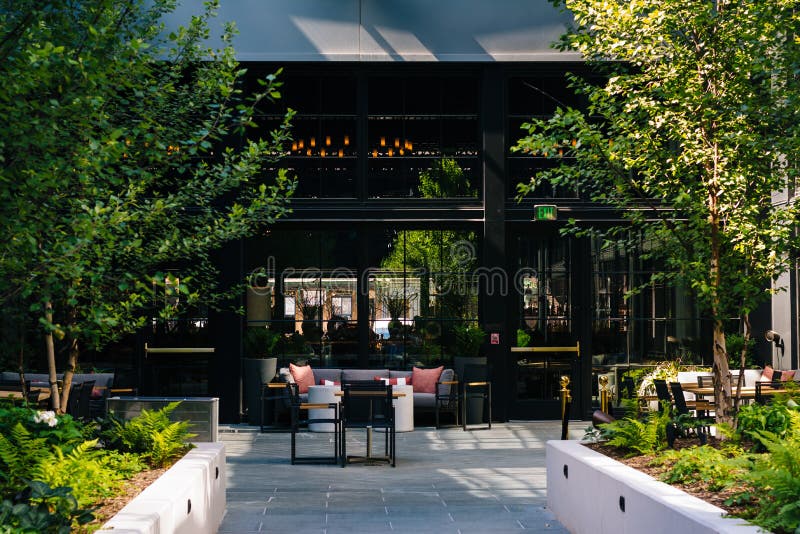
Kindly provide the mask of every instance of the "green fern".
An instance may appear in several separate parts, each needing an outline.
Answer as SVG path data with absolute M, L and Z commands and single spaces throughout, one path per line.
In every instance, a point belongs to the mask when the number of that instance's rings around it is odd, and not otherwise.
M 603 437 L 607 439 L 609 445 L 621 448 L 630 451 L 630 456 L 641 454 L 652 454 L 667 447 L 666 428 L 671 419 L 667 413 L 655 413 L 651 412 L 645 422 L 632 418 L 626 418 L 602 425 L 601 430 Z
M 187 441 L 195 436 L 188 431 L 190 425 L 188 421 L 172 422 L 168 416 L 176 409 L 180 401 L 169 404 L 162 409 L 153 411 L 145 410 L 138 416 L 128 421 L 112 420 L 112 429 L 104 434 L 109 439 L 108 443 L 124 452 L 140 453 L 152 466 L 163 466 L 180 457 L 190 448 Z
M 36 437 L 18 421 L 11 429 L 8 436 L 0 434 L 0 475 L 3 481 L 3 492 L 7 494 L 16 492 L 27 486 L 26 480 L 34 478 L 33 473 L 38 465 L 52 457 L 52 448 L 47 445 L 45 439 Z
M 761 454 L 748 478 L 753 485 L 765 489 L 767 494 L 760 499 L 758 513 L 753 521 L 760 526 L 773 530 L 783 530 L 789 532 L 795 532 L 800 529 L 800 440 L 781 440 L 776 434 L 766 431 L 758 431 L 755 436 L 767 450 L 768 454 Z M 795 426 L 794 433 L 800 432 Z

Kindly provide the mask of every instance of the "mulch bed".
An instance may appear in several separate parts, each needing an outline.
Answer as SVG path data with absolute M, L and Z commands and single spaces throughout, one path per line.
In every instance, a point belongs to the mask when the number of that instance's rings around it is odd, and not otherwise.
M 99 508 L 94 511 L 95 520 L 84 526 L 84 529 L 77 532 L 89 532 L 97 529 L 110 519 L 124 507 L 129 502 L 138 495 L 164 473 L 169 467 L 146 470 L 136 474 L 131 479 L 127 480 L 118 492 L 114 495 L 105 499 L 99 504 Z
M 708 484 L 700 480 L 691 484 L 672 484 L 673 486 L 714 505 L 724 510 L 731 515 L 740 515 L 746 510 L 745 506 L 727 504 L 724 502 L 747 488 L 741 487 L 733 487 L 720 490 L 708 490 Z M 586 446 L 633 468 L 645 473 L 658 480 L 668 467 L 663 466 L 655 466 L 649 465 L 656 456 L 650 455 L 642 455 L 625 458 L 625 452 L 616 447 L 608 446 L 602 443 L 587 443 Z M 675 440 L 674 449 L 680 449 L 699 445 L 697 439 L 683 439 L 679 438 Z M 710 436 L 708 446 L 718 447 L 720 441 Z

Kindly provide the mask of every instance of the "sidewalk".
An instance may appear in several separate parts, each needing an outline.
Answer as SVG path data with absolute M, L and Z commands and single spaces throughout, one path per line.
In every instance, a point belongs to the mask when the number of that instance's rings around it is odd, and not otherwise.
M 437 430 L 428 426 L 397 435 L 397 466 L 351 464 L 344 468 L 332 465 L 289 465 L 290 434 L 281 433 L 261 434 L 253 427 L 225 427 L 220 429 L 220 438 L 227 448 L 227 511 L 219 532 L 241 534 L 253 532 L 309 533 L 444 533 L 567 532 L 546 508 L 545 441 L 560 437 L 560 421 L 495 424 L 491 430 L 462 431 L 459 427 Z M 304 433 L 298 436 L 298 451 L 304 454 L 327 454 L 331 449 L 332 433 Z M 348 434 L 348 452 L 364 451 L 363 435 Z M 580 437 L 587 422 L 573 422 L 570 427 L 571 437 Z M 383 440 L 378 438 L 374 447 L 382 447 Z

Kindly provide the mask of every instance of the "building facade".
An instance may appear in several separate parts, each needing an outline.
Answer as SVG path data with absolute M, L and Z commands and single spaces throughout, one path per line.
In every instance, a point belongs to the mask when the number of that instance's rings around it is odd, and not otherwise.
M 587 417 L 597 401 L 597 376 L 679 358 L 685 363 L 708 363 L 708 333 L 687 290 L 655 284 L 629 300 L 624 295 L 660 268 L 623 248 L 560 234 L 568 218 L 591 225 L 616 222 L 613 210 L 587 203 L 575 189 L 545 187 L 518 199 L 517 184 L 527 182 L 548 160 L 511 152 L 528 118 L 549 116 L 558 106 L 582 104 L 568 88 L 566 73 L 591 74 L 579 57 L 550 48 L 570 20 L 544 0 L 463 1 L 272 0 L 265 2 L 222 2 L 219 21 L 236 21 L 240 34 L 234 43 L 250 82 L 283 67 L 282 101 L 262 109 L 258 122 L 266 134 L 287 107 L 296 110 L 292 144 L 279 164 L 299 178 L 291 213 L 262 235 L 231 245 L 219 255 L 224 282 L 248 284 L 241 304 L 247 313 L 204 312 L 183 325 L 161 326 L 144 333 L 129 361 L 144 394 L 209 394 L 221 397 L 221 421 L 237 422 L 244 413 L 241 359 L 247 355 L 244 340 L 253 328 L 281 334 L 275 349 L 281 364 L 304 361 L 313 366 L 395 368 L 447 365 L 477 349 L 487 360 L 494 385 L 494 415 L 500 420 L 558 418 L 560 376 L 571 376 L 574 417 Z M 186 344 L 211 347 L 215 352 L 147 357 L 144 345 Z M 786 367 L 797 364 L 792 325 L 786 325 Z M 756 332 L 772 327 L 768 310 L 754 319 Z M 169 27 L 188 17 L 192 7 L 181 7 L 167 21 Z M 523 347 L 580 347 L 580 352 L 518 350 Z M 765 362 L 774 357 L 774 347 L 762 341 L 757 348 Z M 475 326 L 483 328 L 478 347 L 468 341 Z

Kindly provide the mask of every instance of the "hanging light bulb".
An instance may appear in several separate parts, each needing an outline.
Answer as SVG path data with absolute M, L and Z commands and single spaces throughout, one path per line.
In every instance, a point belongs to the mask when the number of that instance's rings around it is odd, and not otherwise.
M 338 157 L 341 158 L 343 157 L 343 149 L 339 149 L 338 152 Z
M 309 158 L 312 154 L 312 152 L 310 148 L 306 150 L 306 156 L 309 156 Z
M 373 149 L 372 153 L 372 157 L 375 158 L 379 157 L 378 156 L 378 151 L 375 149 Z
M 399 138 L 395 138 L 394 141 L 394 146 L 395 148 L 399 148 L 400 146 L 400 140 Z
M 298 144 L 297 142 L 293 142 L 292 145 L 291 150 L 295 152 L 298 150 Z
M 388 156 L 391 157 L 393 156 L 393 149 L 390 148 L 388 151 Z
M 315 137 L 311 137 L 310 140 L 310 145 L 313 149 L 316 145 L 316 142 Z
M 302 150 L 303 148 L 304 150 L 304 140 L 302 139 L 301 138 L 298 142 L 298 149 Z
M 324 158 L 326 155 L 326 151 L 325 149 L 321 149 L 320 152 L 320 156 Z
M 330 136 L 326 136 L 325 139 L 325 144 L 326 146 L 330 146 L 331 144 L 331 138 Z
M 344 146 L 349 146 L 350 142 L 350 139 L 348 135 L 345 135 L 344 138 Z

